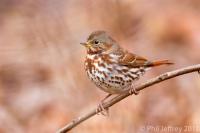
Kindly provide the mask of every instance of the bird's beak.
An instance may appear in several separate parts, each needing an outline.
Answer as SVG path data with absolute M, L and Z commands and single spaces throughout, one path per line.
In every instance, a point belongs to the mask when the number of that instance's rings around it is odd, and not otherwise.
M 82 45 L 86 47 L 86 48 L 90 48 L 91 46 L 91 44 L 87 42 L 85 43 L 79 43 Z

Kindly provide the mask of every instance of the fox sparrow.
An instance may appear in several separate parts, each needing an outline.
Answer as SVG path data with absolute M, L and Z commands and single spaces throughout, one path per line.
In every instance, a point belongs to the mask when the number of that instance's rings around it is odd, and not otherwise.
M 102 90 L 108 93 L 108 94 L 101 102 L 100 106 L 102 111 L 102 107 L 103 100 L 104 100 L 108 97 L 113 94 L 118 94 L 122 93 L 126 90 L 131 87 L 131 86 L 135 80 L 139 79 L 140 76 L 144 74 L 146 70 L 153 67 L 163 65 L 174 64 L 167 60 L 155 61 L 150 61 L 146 59 L 145 58 L 129 52 L 120 47 L 115 40 L 108 35 L 105 31 L 95 31 L 89 35 L 89 36 L 86 43 L 80 43 L 85 46 L 87 50 L 87 54 L 85 62 L 85 69 L 88 76 L 91 81 L 98 87 Z M 134 93 L 137 94 L 137 93 L 134 89 L 130 89 L 130 93 Z

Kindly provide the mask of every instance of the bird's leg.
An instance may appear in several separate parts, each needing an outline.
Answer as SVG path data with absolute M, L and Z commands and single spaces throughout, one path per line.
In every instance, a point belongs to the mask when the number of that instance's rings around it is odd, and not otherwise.
M 103 103 L 106 99 L 112 95 L 113 94 L 108 94 L 106 97 L 101 100 L 97 107 L 96 112 L 98 113 L 99 112 L 103 115 L 108 116 L 109 112 L 108 107 L 106 110 L 103 106 Z M 105 112 L 105 113 L 104 114 L 104 112 Z
M 135 89 L 135 85 L 133 84 L 132 84 L 129 90 L 129 94 L 132 95 L 133 94 L 138 95 L 139 93 L 140 92 Z

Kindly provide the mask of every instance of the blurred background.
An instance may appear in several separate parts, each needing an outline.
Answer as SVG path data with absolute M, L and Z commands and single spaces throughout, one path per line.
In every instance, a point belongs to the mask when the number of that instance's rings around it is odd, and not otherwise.
M 123 48 L 152 60 L 165 59 L 170 59 L 176 64 L 172 66 L 164 66 L 153 69 L 136 83 L 143 82 L 162 73 L 187 66 L 200 63 L 200 0 L 156 0 L 152 1 L 146 0 L 59 0 L 0 0 L 0 133 L 53 133 L 73 119 L 88 112 L 92 109 L 96 107 L 99 102 L 106 94 L 98 89 L 94 84 L 90 82 L 84 70 L 83 62 L 86 55 L 86 49 L 78 44 L 85 41 L 87 37 L 92 31 L 99 30 L 106 30 Z M 153 129 L 142 131 L 143 127 L 176 126 L 184 127 L 197 125 L 200 130 L 200 75 L 193 73 L 171 79 L 144 90 L 137 96 L 131 96 L 110 108 L 110 116 L 106 117 L 99 115 L 93 117 L 72 130 L 71 133 L 138 133 L 159 132 Z

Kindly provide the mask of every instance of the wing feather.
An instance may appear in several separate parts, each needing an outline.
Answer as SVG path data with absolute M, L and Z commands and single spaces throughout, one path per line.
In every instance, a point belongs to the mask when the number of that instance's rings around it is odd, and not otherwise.
M 149 63 L 149 62 L 146 58 L 139 56 L 135 54 L 131 53 L 127 51 L 125 51 L 121 57 L 120 61 L 118 62 L 122 65 L 124 65 L 130 67 L 140 67 L 147 66 L 145 65 Z

